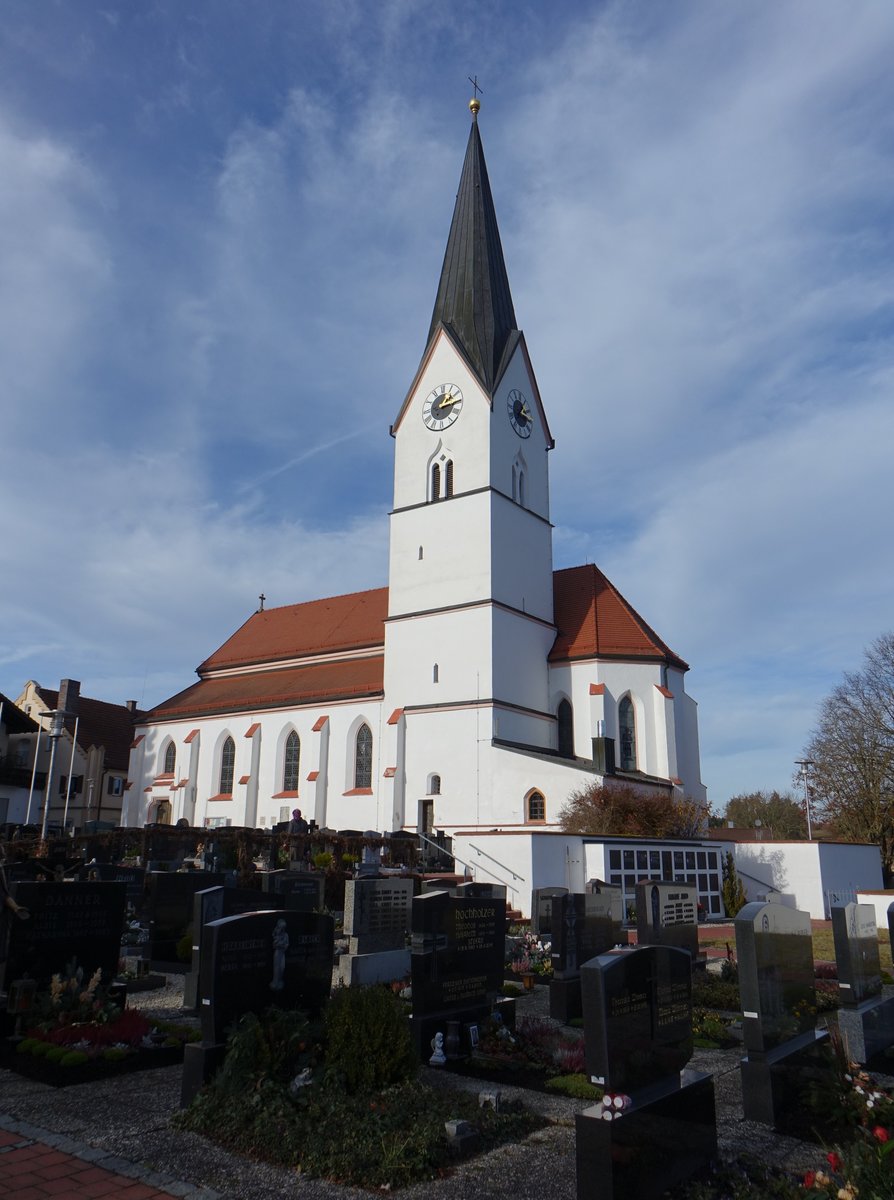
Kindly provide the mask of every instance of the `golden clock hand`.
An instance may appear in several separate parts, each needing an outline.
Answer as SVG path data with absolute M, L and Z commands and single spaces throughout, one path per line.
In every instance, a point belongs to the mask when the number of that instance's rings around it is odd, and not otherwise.
M 448 392 L 437 407 L 442 408 L 448 407 L 458 402 L 460 398 L 459 396 L 455 396 L 451 397 Z
M 521 410 L 521 415 L 527 420 L 532 420 L 531 415 L 525 404 L 523 404 Z

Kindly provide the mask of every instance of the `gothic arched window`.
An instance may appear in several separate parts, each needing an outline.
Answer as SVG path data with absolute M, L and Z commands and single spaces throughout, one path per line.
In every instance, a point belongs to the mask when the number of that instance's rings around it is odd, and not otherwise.
M 354 787 L 358 789 L 362 788 L 367 789 L 372 787 L 372 751 L 373 741 L 371 731 L 367 724 L 362 724 L 356 734 L 355 753 Z
M 621 770 L 636 770 L 637 765 L 636 748 L 636 735 L 634 706 L 629 696 L 625 696 L 619 704 L 620 764 Z
M 545 821 L 546 817 L 545 797 L 539 792 L 535 791 L 530 794 L 527 800 L 527 806 L 526 821 L 533 822 Z
M 558 752 L 561 757 L 568 758 L 574 758 L 574 745 L 573 712 L 572 706 L 567 699 L 563 699 L 558 706 L 557 714 L 558 736 Z
M 430 781 L 430 785 L 428 790 L 430 795 L 441 795 L 441 778 L 439 774 L 432 774 Z
M 232 738 L 228 736 L 223 743 L 221 750 L 221 756 L 218 792 L 222 795 L 232 795 L 233 790 L 235 759 L 235 744 Z
M 173 775 L 175 771 L 176 763 L 176 747 L 174 742 L 170 742 L 166 748 L 164 758 L 164 774 Z
M 286 792 L 297 792 L 299 788 L 300 748 L 300 740 L 297 733 L 293 729 L 286 740 L 284 752 L 283 779 L 282 790 Z

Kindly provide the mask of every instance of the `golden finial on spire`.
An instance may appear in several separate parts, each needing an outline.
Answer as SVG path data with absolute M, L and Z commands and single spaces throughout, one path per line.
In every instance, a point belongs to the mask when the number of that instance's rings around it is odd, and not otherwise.
M 477 97 L 480 91 L 483 95 L 483 91 L 477 83 L 477 75 L 474 77 L 468 77 L 473 86 L 473 97 L 469 103 L 469 107 L 472 114 L 473 120 L 477 120 L 477 116 L 480 109 L 480 102 Z

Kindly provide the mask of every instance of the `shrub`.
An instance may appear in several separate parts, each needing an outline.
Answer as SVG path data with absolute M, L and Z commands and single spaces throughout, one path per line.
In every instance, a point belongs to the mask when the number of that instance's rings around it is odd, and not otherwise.
M 738 984 L 731 979 L 725 980 L 706 972 L 693 979 L 692 992 L 692 1005 L 706 1009 L 717 1009 L 725 1011 L 738 1011 L 740 1006 L 740 997 Z
M 60 1067 L 66 1068 L 70 1068 L 84 1064 L 88 1061 L 88 1055 L 82 1051 L 73 1050 L 68 1052 L 60 1059 L 59 1063 Z
M 374 987 L 346 987 L 337 989 L 326 1008 L 326 1069 L 337 1076 L 350 1094 L 382 1088 L 413 1079 L 418 1069 L 404 1007 L 389 988 Z
M 47 1051 L 45 1055 L 46 1060 L 50 1062 L 58 1062 L 70 1051 L 64 1046 L 51 1046 Z
M 547 1080 L 546 1085 L 547 1090 L 559 1093 L 577 1099 L 596 1101 L 600 1100 L 604 1094 L 602 1089 L 590 1083 L 586 1075 L 582 1073 L 575 1073 L 564 1075 L 559 1075 Z

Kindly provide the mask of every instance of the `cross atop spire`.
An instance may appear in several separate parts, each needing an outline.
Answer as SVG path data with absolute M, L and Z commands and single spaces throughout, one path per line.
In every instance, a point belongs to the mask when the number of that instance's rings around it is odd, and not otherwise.
M 444 325 L 461 347 L 489 393 L 493 392 L 506 345 L 517 326 L 477 120 L 479 86 L 473 79 L 476 95 L 470 104 L 473 118 L 428 338 L 430 343 L 440 324 Z

